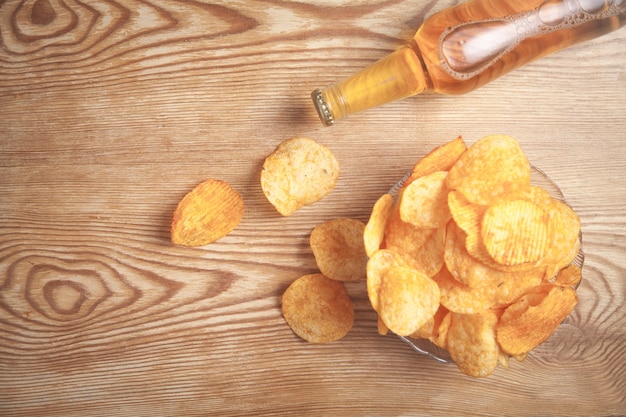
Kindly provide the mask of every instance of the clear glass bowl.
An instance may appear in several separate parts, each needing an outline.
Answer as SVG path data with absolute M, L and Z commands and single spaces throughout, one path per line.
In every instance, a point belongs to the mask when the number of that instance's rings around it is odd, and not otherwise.
M 427 339 L 418 339 L 401 336 L 397 336 L 403 341 L 409 345 L 414 350 L 420 354 L 428 356 L 439 362 L 446 363 L 451 363 L 453 361 L 448 351 L 432 343 Z M 531 165 L 531 184 L 544 188 L 554 199 L 567 204 L 563 194 L 559 187 L 541 170 Z M 571 263 L 581 268 L 583 267 L 584 259 L 584 255 L 582 243 L 582 232 L 579 236 L 580 249 L 576 257 Z M 389 192 L 392 196 L 397 197 L 399 191 L 408 177 L 410 176 L 411 172 L 408 172 L 405 176 L 392 187 Z

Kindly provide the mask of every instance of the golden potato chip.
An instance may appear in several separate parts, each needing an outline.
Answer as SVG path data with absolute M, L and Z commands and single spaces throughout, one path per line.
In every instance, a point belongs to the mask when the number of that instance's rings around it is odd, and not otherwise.
M 282 312 L 285 319 L 296 335 L 312 343 L 327 343 L 335 341 L 345 336 L 353 326 L 354 318 L 354 310 L 352 301 L 343 282 L 330 279 L 321 274 L 311 274 L 300 277 L 291 284 L 282 295 Z
M 438 273 L 444 263 L 444 258 L 446 231 L 446 227 L 444 226 L 433 231 L 428 239 L 418 250 L 410 252 L 406 251 L 400 254 L 408 265 L 430 277 Z
M 428 154 L 422 158 L 415 164 L 409 177 L 405 181 L 404 186 L 408 186 L 413 181 L 418 178 L 428 175 L 437 171 L 448 171 L 468 148 L 460 135 L 456 139 L 446 143 L 434 149 Z
M 384 236 L 385 228 L 393 206 L 393 197 L 389 194 L 384 194 L 375 203 L 368 221 L 364 230 L 364 245 L 367 256 L 372 256 L 374 252 L 380 249 Z
M 555 279 L 553 283 L 557 285 L 564 286 L 569 286 L 575 288 L 578 286 L 581 281 L 582 277 L 582 269 L 575 265 L 569 265 L 558 272 Z
M 318 201 L 327 195 L 334 189 L 340 173 L 340 168 L 337 160 L 328 148 L 308 138 L 299 137 L 290 139 L 280 144 L 273 153 L 266 158 L 261 173 L 261 184 L 264 194 L 277 211 L 284 216 L 289 216 L 302 207 Z
M 444 306 L 440 304 L 436 312 L 431 319 L 430 319 L 422 326 L 415 332 L 409 337 L 414 338 L 423 338 L 431 340 L 431 341 L 440 339 L 440 334 L 442 329 L 441 326 L 443 322 L 445 317 L 449 312 Z
M 473 257 L 467 252 L 465 240 L 466 236 L 456 223 L 452 221 L 447 226 L 447 230 L 444 254 L 444 261 L 447 268 L 454 278 L 460 283 L 472 288 L 492 285 L 498 285 L 504 281 L 508 272 L 493 268 Z
M 502 350 L 511 355 L 521 355 L 530 351 L 551 336 L 565 318 L 573 309 L 577 303 L 578 298 L 575 290 L 568 286 L 550 285 L 543 285 L 530 291 L 505 310 L 497 327 L 497 340 Z
M 479 140 L 471 146 L 467 150 L 450 169 L 446 180 L 448 188 L 459 191 L 466 199 L 475 204 L 488 205 L 494 200 L 509 193 L 527 189 L 530 185 L 530 165 L 518 142 L 514 138 L 504 135 L 490 135 Z
M 451 219 L 450 211 L 448 207 L 448 190 L 445 184 L 445 179 L 447 175 L 447 171 L 437 171 L 428 175 L 418 178 L 413 181 L 403 190 L 399 203 L 400 217 L 402 221 L 409 223 L 416 227 L 434 229 L 444 226 Z
M 377 330 L 380 335 L 385 335 L 387 334 L 389 329 L 388 328 L 380 317 L 379 315 L 377 318 Z
M 364 246 L 364 234 L 365 224 L 359 220 L 346 218 L 338 218 L 324 223 L 314 228 L 310 236 L 310 245 L 320 272 L 329 278 L 341 281 L 351 281 L 364 280 L 366 276 L 366 267 L 368 259 Z
M 554 200 L 549 208 L 550 222 L 553 235 L 553 240 L 552 244 L 549 248 L 543 262 L 548 268 L 547 274 L 549 278 L 553 277 L 559 270 L 569 264 L 577 255 L 580 249 L 580 242 L 579 238 L 580 230 L 580 222 L 579 218 L 573 210 L 565 204 Z
M 214 242 L 230 233 L 240 222 L 244 213 L 244 202 L 240 195 L 226 182 L 214 179 L 210 179 L 198 185 L 181 200 L 174 212 L 171 227 L 171 240 L 174 244 L 193 247 L 206 245 Z
M 380 287 L 383 275 L 390 269 L 393 267 L 406 265 L 401 256 L 390 250 L 384 249 L 380 249 L 373 254 L 368 260 L 366 269 L 367 281 L 367 287 L 368 297 L 374 311 L 379 312 L 379 295 Z
M 434 316 L 439 306 L 439 288 L 434 281 L 422 273 L 407 267 L 398 266 L 391 268 L 383 275 L 379 292 L 379 315 L 387 327 L 396 334 L 403 336 L 407 336 L 412 334 Z
M 552 241 L 549 229 L 549 215 L 537 205 L 527 200 L 516 199 L 503 201 L 490 207 L 484 214 L 481 225 L 481 237 L 490 256 L 498 263 L 508 265 L 517 265 L 530 262 L 537 262 L 545 256 Z
M 427 229 L 416 227 L 401 220 L 398 204 L 395 204 L 387 221 L 382 248 L 390 249 L 404 256 L 412 257 L 420 251 L 423 246 L 437 229 Z
M 475 377 L 485 377 L 491 374 L 497 368 L 499 357 L 499 349 L 496 339 L 496 327 L 498 320 L 497 314 L 490 310 L 475 314 L 464 314 L 452 313 L 451 323 L 447 333 L 447 348 L 456 365 L 464 374 Z

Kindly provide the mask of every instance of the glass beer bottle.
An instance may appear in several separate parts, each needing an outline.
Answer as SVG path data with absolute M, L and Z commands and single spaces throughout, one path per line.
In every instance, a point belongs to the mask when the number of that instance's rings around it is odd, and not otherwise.
M 427 19 L 418 30 L 410 44 L 399 49 L 349 78 L 312 93 L 313 102 L 322 122 L 327 126 L 350 114 L 395 100 L 426 92 L 455 95 L 469 92 L 528 62 L 575 44 L 613 31 L 626 24 L 626 0 L 471 0 L 436 13 Z

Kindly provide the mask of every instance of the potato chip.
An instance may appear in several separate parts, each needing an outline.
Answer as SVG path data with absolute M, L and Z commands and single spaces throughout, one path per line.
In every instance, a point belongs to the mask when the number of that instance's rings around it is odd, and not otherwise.
M 418 178 L 413 181 L 403 190 L 399 204 L 400 216 L 402 221 L 409 223 L 416 227 L 435 229 L 443 226 L 448 222 L 451 217 L 448 205 L 448 190 L 445 183 L 447 171 L 437 171 L 428 175 Z
M 555 285 L 542 285 L 530 291 L 505 310 L 497 327 L 497 340 L 501 348 L 510 355 L 521 355 L 533 349 L 551 336 L 565 318 L 573 309 L 577 303 L 578 298 L 575 290 L 570 287 Z
M 320 272 L 329 278 L 341 281 L 351 281 L 364 280 L 366 276 L 366 267 L 368 259 L 364 246 L 364 234 L 365 224 L 359 220 L 346 218 L 338 218 L 326 222 L 314 228 L 310 236 L 310 245 Z
M 555 200 L 550 207 L 549 213 L 551 226 L 553 235 L 553 242 L 548 250 L 543 263 L 548 266 L 548 270 L 547 274 L 549 278 L 553 277 L 559 270 L 569 264 L 577 255 L 580 249 L 580 242 L 579 238 L 580 230 L 580 222 L 579 218 L 573 210 L 565 204 Z
M 415 164 L 410 175 L 405 181 L 404 186 L 408 186 L 413 181 L 418 178 L 431 174 L 437 171 L 448 171 L 468 148 L 460 135 L 456 139 L 446 143 L 434 149 Z
M 496 262 L 506 265 L 517 265 L 530 262 L 537 262 L 545 256 L 552 241 L 549 229 L 549 215 L 537 205 L 529 201 L 520 199 L 503 201 L 490 207 L 484 214 L 481 225 L 481 236 L 488 253 Z
M 307 341 L 314 343 L 329 343 L 340 339 L 346 335 L 353 326 L 354 318 L 354 309 L 352 301 L 343 282 L 332 280 L 319 273 L 302 276 L 293 282 L 282 295 L 282 310 L 284 318 L 295 334 Z
M 575 288 L 580 284 L 582 277 L 582 269 L 575 265 L 569 265 L 559 271 L 555 278 L 553 283 L 560 286 L 569 286 Z
M 364 230 L 364 245 L 367 256 L 372 256 L 374 252 L 380 249 L 384 236 L 385 228 L 393 206 L 393 197 L 389 194 L 384 194 L 375 203 L 368 221 Z
M 418 250 L 411 252 L 405 251 L 400 254 L 408 265 L 430 277 L 438 273 L 444 263 L 444 258 L 446 231 L 445 225 L 433 231 L 428 239 Z
M 290 139 L 280 144 L 273 153 L 266 158 L 261 173 L 261 184 L 264 194 L 277 211 L 284 216 L 289 216 L 302 207 L 321 200 L 334 189 L 340 173 L 340 168 L 337 160 L 328 148 L 308 138 L 299 137 Z
M 509 193 L 527 189 L 530 185 L 530 165 L 518 142 L 514 138 L 504 135 L 491 135 L 481 139 L 468 148 L 450 170 L 446 180 L 448 188 L 459 191 L 469 201 L 476 204 L 489 205 L 493 200 Z
M 475 314 L 464 314 L 452 313 L 451 322 L 447 335 L 447 349 L 460 371 L 467 375 L 475 377 L 485 377 L 493 373 L 498 364 L 500 350 L 496 341 L 496 327 L 498 320 L 497 314 L 490 310 Z
M 397 266 L 406 266 L 406 265 L 401 256 L 391 250 L 382 249 L 375 252 L 368 260 L 366 269 L 367 281 L 367 287 L 368 297 L 374 311 L 379 312 L 379 295 L 380 287 L 383 275 L 391 268 Z
M 198 185 L 181 200 L 174 212 L 171 227 L 171 240 L 174 244 L 193 247 L 206 245 L 214 242 L 230 233 L 240 222 L 244 213 L 244 202 L 240 195 L 226 182 L 215 179 L 210 179 Z
M 396 334 L 403 336 L 407 336 L 413 333 L 431 319 L 438 309 L 440 296 L 437 284 L 423 273 L 407 267 L 397 266 L 391 268 L 383 275 L 379 292 L 379 315 L 387 327 Z
M 390 249 L 404 256 L 412 257 L 420 251 L 423 246 L 437 229 L 427 229 L 416 227 L 401 220 L 398 203 L 393 208 L 387 222 L 382 248 Z

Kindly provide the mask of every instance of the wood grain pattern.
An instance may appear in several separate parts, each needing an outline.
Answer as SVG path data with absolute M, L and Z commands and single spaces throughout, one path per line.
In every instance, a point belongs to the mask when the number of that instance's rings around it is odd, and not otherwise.
M 626 263 L 626 122 L 623 116 L 626 82 L 625 29 L 532 63 L 475 92 L 459 97 L 420 96 L 352 116 L 331 128 L 322 128 L 310 103 L 309 91 L 351 74 L 388 53 L 410 37 L 426 16 L 455 3 L 451 0 L 254 0 L 222 1 L 170 0 L 0 0 L 0 416 L 321 415 L 616 416 L 626 414 L 626 314 L 624 310 Z M 555 335 L 524 361 L 484 379 L 469 379 L 452 367 L 417 355 L 396 338 L 379 336 L 363 283 L 348 284 L 356 306 L 356 326 L 342 341 L 328 345 L 310 345 L 296 338 L 280 314 L 280 295 L 294 278 L 317 270 L 307 240 L 313 226 L 338 216 L 366 220 L 373 202 L 419 158 L 435 146 L 460 134 L 470 143 L 491 132 L 516 136 L 533 164 L 543 169 L 559 186 L 581 218 L 586 257 L 579 304 Z M 265 199 L 258 183 L 262 161 L 281 141 L 296 135 L 310 136 L 329 147 L 341 163 L 342 175 L 333 194 L 287 218 L 280 217 Z M 212 176 L 229 182 L 247 202 L 243 222 L 230 235 L 212 245 L 192 250 L 169 244 L 169 225 L 176 203 L 195 185 Z

